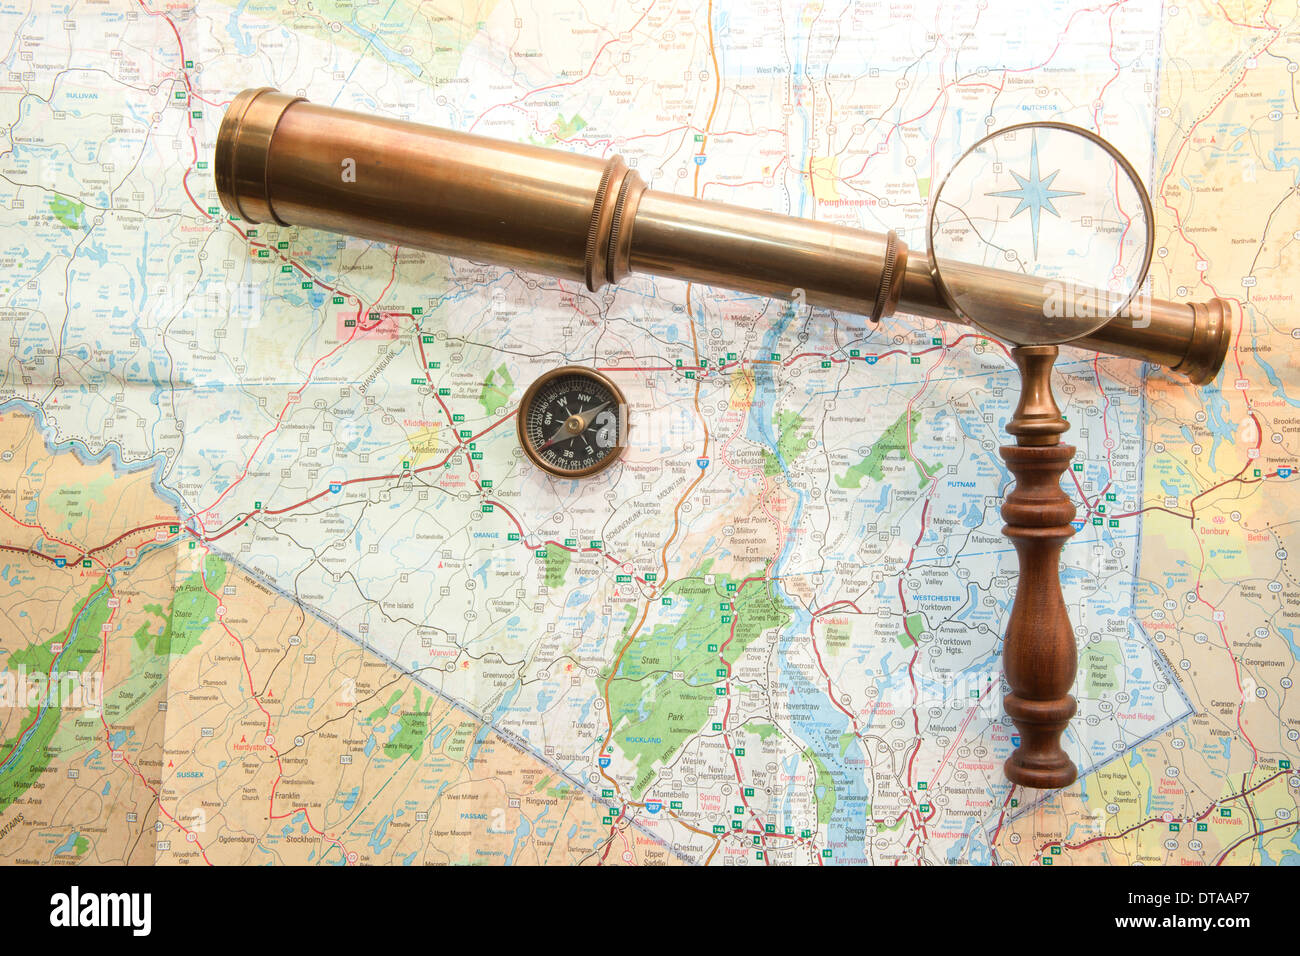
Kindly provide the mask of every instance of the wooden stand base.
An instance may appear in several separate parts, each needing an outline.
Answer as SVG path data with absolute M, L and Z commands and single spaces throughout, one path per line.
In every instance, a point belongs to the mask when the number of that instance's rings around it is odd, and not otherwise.
M 1016 480 L 1002 507 L 1005 534 L 1016 547 L 1019 567 L 1018 584 L 1003 647 L 1004 673 L 1012 692 L 1003 699 L 1006 711 L 1020 731 L 1022 742 L 1003 766 L 1009 780 L 1023 786 L 1048 790 L 1063 787 L 1075 781 L 1078 771 L 1060 745 L 1060 738 L 1077 707 L 1070 693 L 1077 669 L 1077 648 L 1060 586 L 1060 551 L 1073 532 L 1074 505 L 1059 484 L 1075 453 L 1074 447 L 1060 444 L 1060 436 L 1068 427 L 1051 394 L 1050 372 L 1059 350 L 1054 346 L 1022 346 L 1011 350 L 1022 377 L 1021 400 L 1007 428 L 1018 444 L 1001 448 L 1000 453 Z
M 1060 746 L 1059 740 L 1077 706 L 1070 692 L 1077 669 L 1077 646 L 1060 587 L 1059 558 L 1062 546 L 1073 533 L 1074 504 L 1060 488 L 1060 478 L 1076 452 L 1073 446 L 1059 444 L 1043 446 L 1004 446 L 999 450 L 1017 482 L 1000 510 L 1006 522 L 1003 532 L 1016 546 L 1020 568 L 1017 589 L 1003 647 L 1004 672 L 1012 692 L 1004 698 L 1004 708 L 1022 734 L 1020 746 L 1005 763 L 1006 776 L 1016 784 L 1043 789 L 1056 789 L 1074 782 L 1078 771 Z

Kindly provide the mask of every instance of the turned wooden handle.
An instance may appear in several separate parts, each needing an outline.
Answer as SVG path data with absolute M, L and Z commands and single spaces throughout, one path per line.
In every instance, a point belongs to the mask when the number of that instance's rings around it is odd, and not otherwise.
M 1021 744 L 1005 762 L 1005 774 L 1014 783 L 1033 788 L 1056 789 L 1074 782 L 1078 770 L 1060 746 L 1060 738 L 1077 706 L 1070 692 L 1077 669 L 1076 641 L 1060 588 L 1059 562 L 1062 545 L 1073 533 L 1074 504 L 1060 487 L 1060 479 L 1076 450 L 1067 444 L 1032 446 L 1003 446 L 999 451 L 1017 481 L 1000 510 L 1006 522 L 1003 532 L 1015 545 L 1019 563 L 1018 585 L 1003 645 L 1004 673 L 1012 692 L 1004 698 L 1004 708 L 1021 733 Z
M 1052 396 L 1051 371 L 1059 350 L 1055 345 L 1017 346 L 1010 351 L 1021 375 L 1020 402 L 1005 428 L 1018 442 L 999 451 L 1016 480 L 1001 509 L 1006 524 L 1002 531 L 1016 547 L 1019 566 L 1018 584 L 1003 647 L 1004 673 L 1012 692 L 1004 698 L 1004 708 L 1021 733 L 1021 743 L 1004 764 L 1005 775 L 1015 784 L 1042 789 L 1058 789 L 1075 781 L 1077 770 L 1060 745 L 1060 738 L 1077 707 L 1070 693 L 1077 669 L 1077 649 L 1060 585 L 1060 555 L 1063 544 L 1072 536 L 1075 507 L 1060 486 L 1061 475 L 1068 467 L 1076 449 L 1060 443 L 1060 437 L 1069 427 Z

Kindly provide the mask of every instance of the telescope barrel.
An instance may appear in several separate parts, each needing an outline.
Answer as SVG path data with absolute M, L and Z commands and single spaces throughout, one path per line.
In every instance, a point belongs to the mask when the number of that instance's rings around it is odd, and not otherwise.
M 1158 299 L 1141 299 L 1095 332 L 1067 343 L 1071 346 L 1154 363 L 1186 376 L 1194 385 L 1205 385 L 1215 380 L 1224 360 L 1231 338 L 1231 306 L 1226 300 L 1217 297 L 1201 302 L 1181 303 Z M 964 319 L 945 304 L 924 259 L 913 258 L 906 269 L 900 301 L 909 314 L 964 324 Z M 1024 309 L 1042 309 L 1041 281 L 1024 274 L 963 265 L 960 269 L 988 274 L 988 288 Z M 960 277 L 962 289 L 974 288 L 972 280 Z M 958 267 L 951 265 L 945 267 L 946 276 Z
M 220 199 L 227 211 L 250 222 L 311 227 L 583 282 L 593 292 L 634 272 L 668 277 L 769 297 L 802 299 L 809 304 L 880 319 L 899 309 L 929 318 L 962 322 L 943 299 L 923 257 L 911 256 L 898 237 L 651 190 L 619 157 L 603 159 L 454 132 L 388 118 L 324 107 L 267 88 L 239 93 L 225 115 L 216 141 L 215 174 Z M 1231 337 L 1230 309 L 1222 299 L 1202 303 L 1146 302 L 1140 315 L 1121 315 L 1076 344 L 1102 352 L 1146 360 L 1180 372 L 1199 385 L 1215 379 Z M 984 268 L 977 278 L 1002 307 L 1042 314 L 1042 285 L 1031 277 Z

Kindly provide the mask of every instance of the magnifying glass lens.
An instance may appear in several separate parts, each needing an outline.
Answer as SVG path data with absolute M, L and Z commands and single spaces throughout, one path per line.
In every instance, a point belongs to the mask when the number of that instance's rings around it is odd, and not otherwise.
M 1011 127 L 982 139 L 958 160 L 933 198 L 930 220 L 930 263 L 936 282 L 951 307 L 972 324 L 1016 345 L 1059 344 L 1090 334 L 1126 309 L 1145 281 L 1153 246 L 1151 206 L 1137 173 L 1114 148 L 1087 130 L 1061 124 L 1043 123 Z M 990 269 L 1001 273 L 990 282 Z

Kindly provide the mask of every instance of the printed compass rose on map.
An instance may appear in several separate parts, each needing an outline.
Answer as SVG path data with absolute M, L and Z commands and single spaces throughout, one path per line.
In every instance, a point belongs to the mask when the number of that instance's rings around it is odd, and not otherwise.
M 986 193 L 986 195 L 997 198 L 1012 198 L 1020 201 L 1011 215 L 1012 219 L 1027 210 L 1030 215 L 1034 258 L 1038 258 L 1038 243 L 1041 215 L 1044 210 L 1059 219 L 1059 214 L 1052 200 L 1084 195 L 1081 191 L 1053 190 L 1052 185 L 1060 170 L 1055 170 L 1043 178 L 1040 173 L 1037 131 L 1033 131 L 1029 174 L 1027 178 L 1012 170 L 1011 174 L 1019 184 L 1019 188 Z

